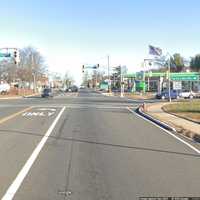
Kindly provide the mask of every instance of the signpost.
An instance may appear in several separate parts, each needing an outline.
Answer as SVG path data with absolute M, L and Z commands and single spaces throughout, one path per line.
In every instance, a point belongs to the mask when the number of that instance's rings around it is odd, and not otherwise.
M 11 53 L 0 53 L 0 57 L 5 57 L 6 58 L 11 57 Z
M 171 75 L 171 80 L 176 81 L 198 81 L 199 80 L 199 76 L 197 75 Z
M 4 58 L 2 59 L 7 60 L 9 58 L 13 58 L 14 64 L 17 65 L 19 64 L 20 60 L 19 53 L 19 49 L 17 48 L 0 48 L 0 58 Z
M 182 82 L 180 81 L 173 81 L 173 89 L 176 90 L 181 90 L 182 88 Z
M 136 80 L 141 81 L 145 80 L 144 79 L 144 72 L 137 72 L 136 75 Z

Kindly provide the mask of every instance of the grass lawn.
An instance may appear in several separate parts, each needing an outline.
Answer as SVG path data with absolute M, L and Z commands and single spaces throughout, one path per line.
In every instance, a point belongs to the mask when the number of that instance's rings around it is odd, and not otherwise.
M 166 111 L 177 115 L 200 123 L 200 100 L 188 100 L 190 101 L 186 101 L 174 103 L 166 105 L 162 108 Z
M 153 93 L 148 92 L 144 94 L 140 93 L 142 94 L 136 93 L 131 93 L 125 94 L 127 97 L 135 99 L 154 99 L 155 98 L 155 94 Z

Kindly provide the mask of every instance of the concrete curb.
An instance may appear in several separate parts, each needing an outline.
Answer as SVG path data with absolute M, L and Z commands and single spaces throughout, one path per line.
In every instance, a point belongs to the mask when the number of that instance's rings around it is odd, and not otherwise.
M 102 95 L 107 96 L 114 96 L 113 93 L 101 93 Z
M 142 116 L 156 124 L 165 129 L 170 131 L 177 132 L 176 129 L 170 126 L 163 122 L 161 122 L 161 121 L 154 118 L 148 114 L 144 112 L 143 112 L 141 107 L 138 107 L 136 110 L 137 113 Z
M 37 94 L 33 94 L 25 96 L 22 97 L 25 98 L 37 96 L 40 94 L 38 92 Z
M 186 131 L 186 133 L 181 133 L 183 132 L 178 131 L 174 128 L 161 121 L 156 119 L 144 112 L 143 112 L 141 107 L 139 107 L 136 109 L 136 113 L 142 116 L 156 124 L 165 129 L 169 131 L 170 131 L 181 134 L 183 136 L 189 139 L 195 141 L 193 142 L 197 142 L 200 143 L 200 135 L 195 133 L 189 132 L 191 131 Z
M 0 100 L 8 100 L 21 99 L 22 97 L 23 96 L 19 96 L 15 97 L 10 97 L 0 98 Z

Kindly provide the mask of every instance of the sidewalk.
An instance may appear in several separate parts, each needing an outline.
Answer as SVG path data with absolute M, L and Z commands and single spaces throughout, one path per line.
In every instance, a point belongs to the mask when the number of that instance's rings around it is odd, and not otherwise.
M 40 94 L 38 93 L 34 93 L 36 94 L 25 95 L 27 96 L 19 95 L 0 95 L 0 100 L 7 100 L 18 99 L 32 97 L 37 96 Z
M 162 110 L 162 106 L 163 106 L 169 103 L 167 102 L 163 103 L 159 103 L 151 104 L 147 105 L 146 110 L 145 112 L 155 118 L 163 122 L 176 129 L 179 133 L 183 134 L 188 137 L 193 138 L 197 135 L 200 135 L 200 125 L 196 123 L 186 120 L 165 112 Z

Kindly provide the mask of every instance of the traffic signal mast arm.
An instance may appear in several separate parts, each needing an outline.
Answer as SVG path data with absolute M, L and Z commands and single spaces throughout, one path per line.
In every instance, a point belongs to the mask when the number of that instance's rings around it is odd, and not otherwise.
M 14 59 L 14 64 L 16 64 L 16 66 L 19 62 L 19 50 L 16 48 L 0 48 L 0 51 L 7 51 L 5 52 L 0 52 L 0 57 L 9 58 L 13 57 Z M 8 51 L 12 50 L 11 51 L 11 52 Z

